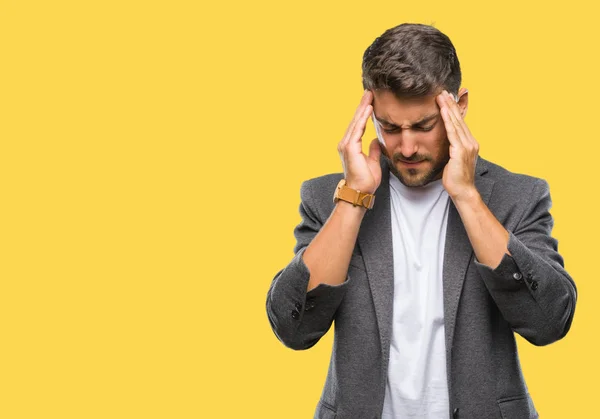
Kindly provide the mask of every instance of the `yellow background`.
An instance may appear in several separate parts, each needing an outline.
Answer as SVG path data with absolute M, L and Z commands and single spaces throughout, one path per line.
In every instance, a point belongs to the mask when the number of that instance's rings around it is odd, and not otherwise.
M 332 331 L 308 352 L 286 349 L 270 330 L 264 302 L 272 277 L 293 258 L 293 227 L 298 223 L 299 187 L 304 179 L 342 170 L 336 147 L 362 95 L 360 64 L 364 50 L 381 32 L 404 21 L 433 24 L 453 39 L 471 98 L 466 122 L 481 145 L 481 155 L 512 170 L 548 179 L 554 201 L 555 237 L 580 293 L 572 330 L 565 339 L 546 347 L 534 347 L 519 337 L 519 349 L 527 383 L 542 418 L 592 417 L 597 406 L 598 350 L 598 191 L 599 142 L 598 127 L 598 14 L 589 1 L 538 2 L 323 2 L 61 1 L 0 1 L 0 209 L 0 418 L 311 418 L 326 376 L 332 341 Z M 365 139 L 375 138 L 370 122 Z

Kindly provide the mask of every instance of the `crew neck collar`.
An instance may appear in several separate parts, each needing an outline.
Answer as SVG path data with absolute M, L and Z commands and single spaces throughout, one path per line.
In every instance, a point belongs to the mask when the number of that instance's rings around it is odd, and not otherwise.
M 425 196 L 431 194 L 436 194 L 444 189 L 443 184 L 441 178 L 430 182 L 425 185 L 416 187 L 411 187 L 404 185 L 390 170 L 389 175 L 390 186 L 397 191 L 403 195 L 413 197 Z

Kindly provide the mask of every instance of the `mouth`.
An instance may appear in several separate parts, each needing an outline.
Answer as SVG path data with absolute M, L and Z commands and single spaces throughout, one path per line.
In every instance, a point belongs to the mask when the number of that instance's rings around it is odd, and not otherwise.
M 412 167 L 417 166 L 425 162 L 425 160 L 414 162 L 410 162 L 399 160 L 398 162 L 405 166 Z

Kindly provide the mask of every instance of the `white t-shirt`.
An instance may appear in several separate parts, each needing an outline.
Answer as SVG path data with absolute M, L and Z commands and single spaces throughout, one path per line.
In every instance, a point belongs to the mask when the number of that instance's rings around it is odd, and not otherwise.
M 393 322 L 389 364 L 382 419 L 410 418 L 421 419 L 438 419 L 448 418 L 449 414 L 444 325 L 442 269 L 449 202 L 449 196 L 443 187 L 441 178 L 422 187 L 406 187 L 390 171 L 390 186 L 394 274 Z

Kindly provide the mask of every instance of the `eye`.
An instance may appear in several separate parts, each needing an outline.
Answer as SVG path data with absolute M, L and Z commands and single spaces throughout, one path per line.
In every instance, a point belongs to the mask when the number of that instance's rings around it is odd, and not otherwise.
M 415 127 L 414 129 L 418 131 L 426 132 L 431 131 L 434 127 L 436 125 L 431 125 L 433 126 L 425 127 Z M 398 132 L 400 130 L 397 128 L 393 128 L 395 129 L 383 129 L 384 132 L 390 134 Z
M 384 132 L 390 134 L 397 132 L 398 132 L 398 128 L 394 128 L 392 129 L 383 129 Z

